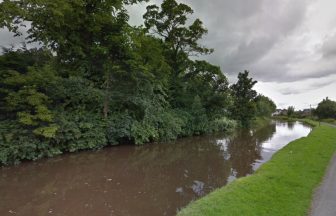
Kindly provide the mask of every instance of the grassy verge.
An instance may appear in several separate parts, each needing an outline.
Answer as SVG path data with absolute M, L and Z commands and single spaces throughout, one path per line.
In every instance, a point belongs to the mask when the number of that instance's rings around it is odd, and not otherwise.
M 297 119 L 295 120 L 300 121 L 315 127 L 315 126 L 319 126 L 320 124 L 320 123 L 311 119 Z
M 192 203 L 181 211 L 178 216 L 227 216 L 254 215 L 258 216 L 265 215 L 294 216 L 307 215 L 310 207 L 313 191 L 322 179 L 331 158 L 336 149 L 336 129 L 325 125 L 315 127 L 308 137 L 302 138 L 292 142 L 273 156 L 271 160 L 265 164 L 254 174 L 237 180 L 223 188 L 217 190 L 205 197 L 197 201 Z
M 317 119 L 316 117 L 310 118 L 300 118 L 284 116 L 276 116 L 272 118 L 277 120 L 292 121 L 299 121 L 307 123 L 311 125 L 316 126 L 320 124 L 322 122 L 334 125 L 336 125 L 336 119 Z

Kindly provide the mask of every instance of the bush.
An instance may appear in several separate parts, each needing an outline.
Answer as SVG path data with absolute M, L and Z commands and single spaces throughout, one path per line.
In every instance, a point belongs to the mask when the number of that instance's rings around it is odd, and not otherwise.
M 172 111 L 168 111 L 163 113 L 162 113 L 160 117 L 161 117 L 158 125 L 159 135 L 161 141 L 165 141 L 172 140 L 176 139 L 183 134 L 183 128 L 185 124 L 185 120 L 179 116 L 176 112 Z
M 89 112 L 81 111 L 74 111 L 70 112 L 62 112 L 58 114 L 57 119 L 57 124 L 60 125 L 54 141 L 59 148 L 63 151 L 70 152 L 74 152 L 79 150 L 94 149 L 98 149 L 108 145 L 108 140 L 106 134 L 107 129 L 106 125 L 106 121 L 98 114 Z
M 221 117 L 223 118 L 216 119 L 212 121 L 211 120 L 210 128 L 211 132 L 218 132 L 229 131 L 237 127 L 237 122 L 233 120 L 229 119 L 225 117 Z
M 132 125 L 135 120 L 126 112 L 124 113 L 113 113 L 110 117 L 109 115 L 107 126 L 107 134 L 108 142 L 113 145 L 115 145 L 119 144 L 125 140 L 125 139 L 129 141 L 131 140 L 131 129 Z
M 13 164 L 18 163 L 23 160 L 34 160 L 45 157 L 50 157 L 61 153 L 60 149 L 56 146 L 52 144 L 52 139 L 48 139 L 40 137 L 36 137 L 32 132 L 24 129 L 25 128 L 20 127 L 18 123 L 14 121 L 0 121 L 0 164 Z

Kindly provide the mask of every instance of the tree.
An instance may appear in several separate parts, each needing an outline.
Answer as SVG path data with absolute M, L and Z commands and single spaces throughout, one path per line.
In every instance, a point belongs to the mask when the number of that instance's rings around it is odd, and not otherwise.
M 26 48 L 15 51 L 10 49 L 4 49 L 4 54 L 0 58 L 0 75 L 1 79 L 0 84 L 0 97 L 1 101 L 0 106 L 0 119 L 4 118 L 9 119 L 14 118 L 18 123 L 27 127 L 32 130 L 34 134 L 48 138 L 54 137 L 58 128 L 54 121 L 54 113 L 50 110 L 51 100 L 46 93 L 47 87 L 58 79 L 54 70 L 47 64 L 51 58 L 51 54 L 45 50 L 41 49 L 40 50 L 36 49 L 28 50 Z M 6 117 L 2 117 L 5 113 Z
M 295 111 L 295 110 L 294 106 L 289 106 L 287 109 L 287 115 L 288 117 L 292 117 L 294 115 Z
M 328 97 L 322 101 L 318 104 L 318 106 L 315 111 L 315 114 L 321 119 L 332 118 L 336 118 L 336 102 L 331 100 Z
M 200 45 L 199 42 L 207 32 L 201 20 L 197 19 L 190 21 L 189 16 L 193 14 L 193 10 L 187 5 L 180 3 L 178 3 L 174 0 L 164 0 L 160 6 L 151 5 L 147 7 L 147 11 L 144 15 L 145 25 L 148 32 L 162 40 L 165 52 L 164 53 L 166 60 L 170 67 L 171 71 L 169 82 L 169 101 L 172 106 L 176 108 L 180 107 L 187 108 L 191 103 L 196 93 L 188 94 L 190 93 L 186 87 L 189 84 L 195 81 L 196 73 L 201 71 L 210 74 L 215 71 L 218 72 L 217 68 L 204 61 L 192 61 L 189 57 L 194 56 L 210 54 L 213 50 Z M 204 85 L 208 85 L 204 79 Z M 216 75 L 216 79 L 221 75 Z M 201 90 L 197 90 L 198 94 Z M 224 82 L 226 81 L 224 77 Z
M 185 71 L 188 65 L 190 55 L 191 56 L 202 54 L 209 54 L 213 52 L 213 50 L 200 45 L 198 42 L 207 32 L 203 25 L 202 21 L 198 19 L 194 20 L 191 25 L 187 25 L 188 15 L 193 14 L 193 10 L 187 5 L 180 3 L 178 3 L 174 0 L 164 0 L 160 8 L 154 4 L 147 7 L 147 11 L 144 16 L 145 24 L 146 28 L 155 35 L 158 36 L 164 40 L 167 53 L 168 62 L 172 67 L 176 76 Z
M 239 121 L 243 127 L 247 127 L 250 125 L 251 121 L 255 116 L 256 110 L 255 99 L 257 95 L 257 93 L 253 88 L 257 81 L 255 81 L 251 78 L 249 78 L 249 71 L 244 71 L 244 73 L 239 73 L 237 83 L 236 83 L 231 86 L 231 89 L 233 97 L 233 101 L 234 101 L 231 111 L 233 118 Z
M 84 0 L 60 0 L 56 1 L 52 0 L 43 0 L 39 1 L 31 0 L 5 0 L 0 4 L 1 12 L 1 18 L 0 27 L 6 27 L 17 35 L 21 34 L 19 27 L 24 26 L 28 23 L 32 26 L 28 29 L 27 41 L 32 42 L 38 42 L 55 52 L 59 61 L 63 64 L 68 66 L 72 66 L 72 72 L 81 73 L 92 80 L 98 81 L 97 84 L 106 90 L 103 113 L 106 118 L 108 116 L 110 99 L 109 93 L 113 80 L 114 72 L 123 71 L 127 71 L 124 63 L 125 59 L 129 59 L 129 39 L 124 31 L 128 25 L 128 16 L 123 4 L 130 4 L 138 2 L 143 0 L 108 0 L 104 1 Z
M 227 108 L 230 103 L 230 99 L 228 83 L 227 79 L 218 66 L 215 66 L 205 61 L 200 61 L 196 60 L 189 69 L 183 77 L 183 81 L 186 87 L 184 92 L 177 92 L 180 94 L 178 102 L 185 104 L 181 105 L 187 107 L 187 104 L 191 104 L 195 93 L 199 96 L 203 104 L 207 111 L 208 116 L 210 117 L 226 115 Z
M 263 95 L 258 95 L 255 100 L 256 104 L 256 110 L 257 108 L 256 114 L 257 116 L 264 117 L 270 117 L 276 110 L 276 106 L 274 102 L 269 98 Z

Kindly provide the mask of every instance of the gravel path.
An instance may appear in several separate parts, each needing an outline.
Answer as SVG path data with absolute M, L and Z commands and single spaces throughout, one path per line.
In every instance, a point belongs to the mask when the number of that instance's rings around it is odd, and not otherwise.
M 325 176 L 321 184 L 316 190 L 315 192 L 313 201 L 310 215 L 313 216 L 336 216 L 336 154 L 335 154 L 332 159 Z M 323 123 L 324 124 L 331 126 L 336 127 L 335 125 L 334 125 Z

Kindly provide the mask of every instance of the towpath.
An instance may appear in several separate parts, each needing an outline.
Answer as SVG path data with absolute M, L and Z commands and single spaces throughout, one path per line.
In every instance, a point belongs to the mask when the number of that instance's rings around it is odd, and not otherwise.
M 313 216 L 336 216 L 336 155 L 335 153 L 327 170 L 326 174 L 320 186 L 316 189 L 313 200 L 310 215 Z M 325 123 L 321 123 L 327 125 L 334 127 L 336 127 L 335 125 Z

